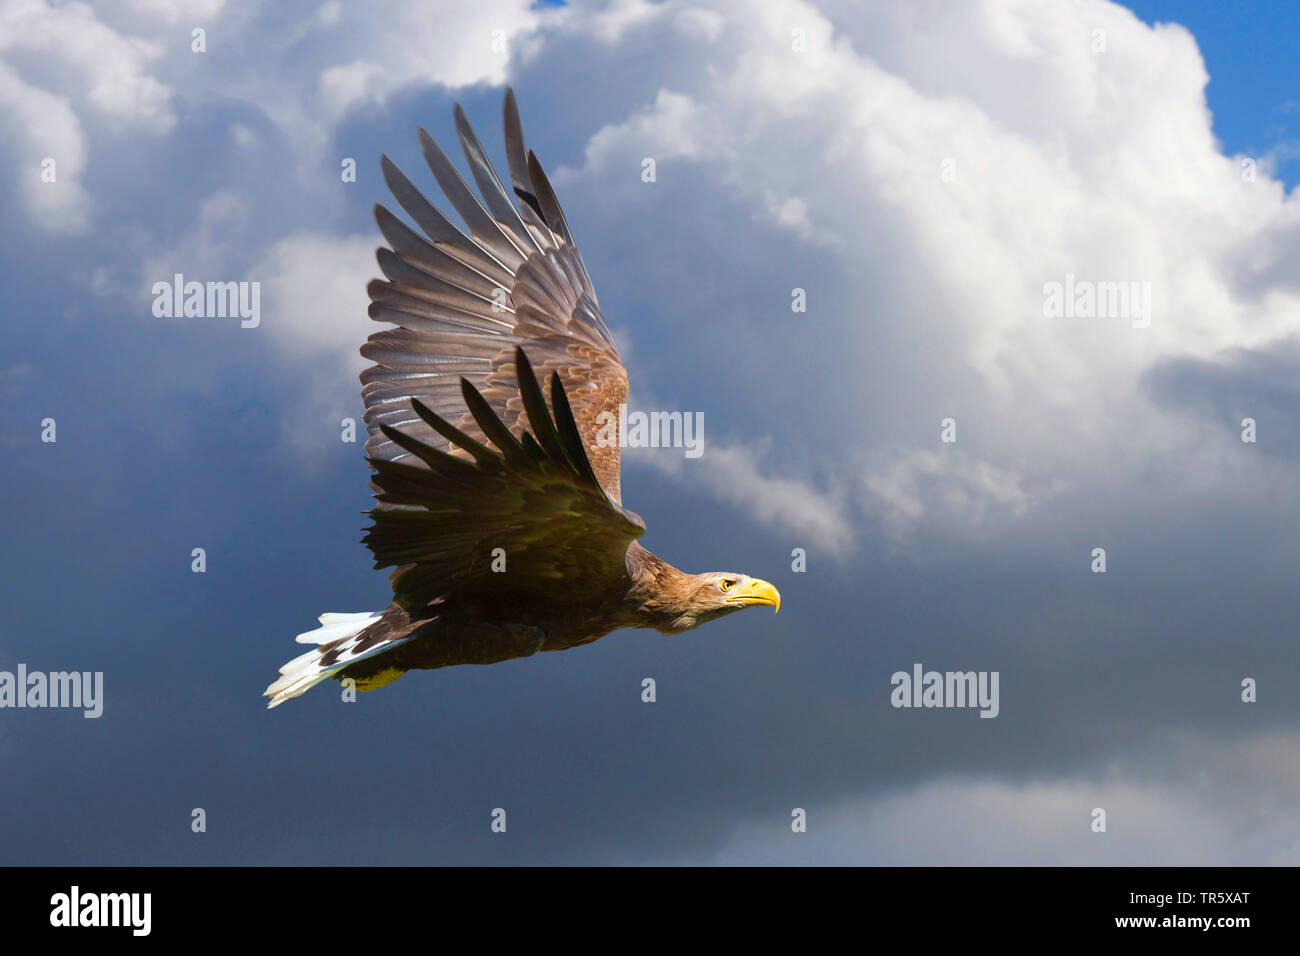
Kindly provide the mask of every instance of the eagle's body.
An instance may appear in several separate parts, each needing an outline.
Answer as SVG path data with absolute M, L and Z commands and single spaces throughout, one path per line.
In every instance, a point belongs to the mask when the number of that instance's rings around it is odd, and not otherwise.
M 393 567 L 394 604 L 383 614 L 325 614 L 320 628 L 297 638 L 319 647 L 289 662 L 266 692 L 274 706 L 329 677 L 354 679 L 362 690 L 384 685 L 408 670 L 497 661 L 586 644 L 622 627 L 643 627 L 674 634 L 753 604 L 779 607 L 779 595 L 769 583 L 734 573 L 685 574 L 638 544 L 646 525 L 621 505 L 618 446 L 601 441 L 602 428 L 628 398 L 627 376 L 564 218 L 535 156 L 525 151 L 513 94 L 507 90 L 504 114 L 514 204 L 458 106 L 457 133 L 482 196 L 480 203 L 430 137 L 420 130 L 424 155 L 440 186 L 469 229 L 459 230 L 384 157 L 384 176 L 398 201 L 426 235 L 420 236 L 381 206 L 375 214 L 390 247 L 377 254 L 386 279 L 370 283 L 371 318 L 398 326 L 371 335 L 361 353 L 377 362 L 362 375 L 376 506 L 366 542 L 380 567 Z M 549 377 L 548 400 L 533 367 Z

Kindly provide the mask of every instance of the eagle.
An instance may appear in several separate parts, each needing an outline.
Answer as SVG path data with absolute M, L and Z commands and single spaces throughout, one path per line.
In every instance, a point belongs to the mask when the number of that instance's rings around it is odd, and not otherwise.
M 465 225 L 463 231 L 423 195 L 386 155 L 380 160 L 386 185 L 419 232 L 381 204 L 374 211 L 387 246 L 376 251 L 383 278 L 369 282 L 369 318 L 391 326 L 371 335 L 360 350 L 373 364 L 361 376 L 374 506 L 365 538 L 376 569 L 391 568 L 392 605 L 381 613 L 325 613 L 319 627 L 295 638 L 314 648 L 288 662 L 265 692 L 272 708 L 327 679 L 352 680 L 360 691 L 382 687 L 410 670 L 493 663 L 586 644 L 621 628 L 648 628 L 674 635 L 751 606 L 781 607 L 778 589 L 766 581 L 735 572 L 685 573 L 640 545 L 646 523 L 621 503 L 619 444 L 608 427 L 628 399 L 628 376 L 561 208 L 536 156 L 525 146 L 514 92 L 507 87 L 502 111 L 512 200 L 458 103 L 454 110 L 457 137 L 479 193 L 477 197 L 429 133 L 419 129 L 421 151 L 440 189 Z

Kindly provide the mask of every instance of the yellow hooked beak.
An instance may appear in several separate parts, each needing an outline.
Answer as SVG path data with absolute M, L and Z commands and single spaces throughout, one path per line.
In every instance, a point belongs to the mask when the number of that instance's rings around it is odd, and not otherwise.
M 735 603 L 745 606 L 757 605 L 762 606 L 774 606 L 775 612 L 779 612 L 780 604 L 780 593 L 771 583 L 763 580 L 751 578 L 738 583 L 729 592 L 725 599 L 726 603 Z

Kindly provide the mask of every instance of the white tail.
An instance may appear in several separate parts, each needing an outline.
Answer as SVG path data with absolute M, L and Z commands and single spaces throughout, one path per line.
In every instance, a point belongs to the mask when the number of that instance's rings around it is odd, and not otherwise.
M 349 653 L 360 635 L 383 616 L 378 612 L 361 612 L 357 613 L 326 613 L 319 616 L 321 627 L 298 635 L 295 640 L 300 643 L 317 644 L 317 647 L 289 661 L 280 668 L 281 677 L 267 688 L 264 695 L 272 698 L 267 708 L 274 708 L 286 700 L 300 695 L 322 681 L 330 678 L 349 665 L 390 650 L 410 640 L 410 636 L 384 642 L 359 653 Z M 338 659 L 327 668 L 319 663 L 326 653 L 339 651 Z

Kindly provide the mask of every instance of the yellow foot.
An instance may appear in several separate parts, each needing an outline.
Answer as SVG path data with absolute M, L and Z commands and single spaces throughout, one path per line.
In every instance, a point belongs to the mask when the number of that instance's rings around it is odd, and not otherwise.
M 388 685 L 403 675 L 407 671 L 397 667 L 388 667 L 369 676 L 362 678 L 356 678 L 356 686 L 359 691 L 370 691 Z

